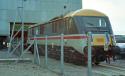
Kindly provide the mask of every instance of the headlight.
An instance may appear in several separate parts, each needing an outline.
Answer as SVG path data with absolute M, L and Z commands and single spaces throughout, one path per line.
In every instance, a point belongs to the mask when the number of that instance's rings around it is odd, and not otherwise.
M 5 42 L 3 42 L 3 45 L 5 45 Z

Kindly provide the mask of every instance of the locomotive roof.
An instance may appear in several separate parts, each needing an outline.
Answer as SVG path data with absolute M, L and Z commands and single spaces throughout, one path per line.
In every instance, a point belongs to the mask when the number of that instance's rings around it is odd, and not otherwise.
M 74 12 L 68 13 L 70 14 L 65 15 L 65 17 L 69 17 L 78 16 L 107 16 L 103 13 L 95 10 L 89 9 L 81 9 L 79 10 L 78 10 Z
M 64 16 L 59 16 L 54 18 L 47 22 L 49 22 L 51 22 L 59 19 L 68 17 L 81 16 L 100 16 L 104 17 L 108 16 L 103 13 L 95 10 L 89 9 L 79 9 L 81 10 L 74 11 L 69 13 Z M 29 28 L 33 27 L 38 26 L 41 24 L 45 24 L 46 22 L 44 23 L 39 23 L 34 25 L 30 27 Z

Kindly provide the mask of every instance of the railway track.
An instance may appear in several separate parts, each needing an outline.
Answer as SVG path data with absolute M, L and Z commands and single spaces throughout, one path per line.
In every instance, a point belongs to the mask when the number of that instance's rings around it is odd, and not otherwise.
M 117 65 L 118 66 L 114 65 L 110 65 L 104 64 L 100 64 L 100 65 L 93 68 L 94 69 L 93 72 L 100 74 L 103 76 L 125 76 L 125 68 L 123 68 Z

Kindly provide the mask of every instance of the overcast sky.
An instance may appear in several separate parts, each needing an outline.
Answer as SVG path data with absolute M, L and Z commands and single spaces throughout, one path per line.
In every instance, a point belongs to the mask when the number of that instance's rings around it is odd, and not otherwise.
M 121 34 L 125 35 L 125 0 L 83 0 L 83 9 L 88 9 L 86 8 L 90 9 L 94 9 L 102 12 L 109 16 L 109 18 L 111 22 L 113 28 L 114 34 Z

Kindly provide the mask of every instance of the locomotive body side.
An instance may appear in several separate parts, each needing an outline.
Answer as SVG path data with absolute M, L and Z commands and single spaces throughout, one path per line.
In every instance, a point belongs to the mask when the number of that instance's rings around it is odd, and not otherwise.
M 78 52 L 83 54 L 84 53 L 83 50 L 84 47 L 87 46 L 87 37 L 85 34 L 83 37 L 83 34 L 75 34 L 71 35 L 64 35 L 64 46 L 69 47 L 71 47 L 78 51 Z M 49 45 L 53 48 L 55 46 L 61 46 L 60 39 L 61 41 L 61 34 L 57 36 L 49 36 L 48 39 L 48 45 Z M 43 37 L 36 37 L 34 38 L 38 41 L 37 43 L 41 45 L 45 45 L 45 40 L 46 40 L 45 36 Z M 35 39 L 33 38 L 31 38 L 31 42 L 32 41 Z

